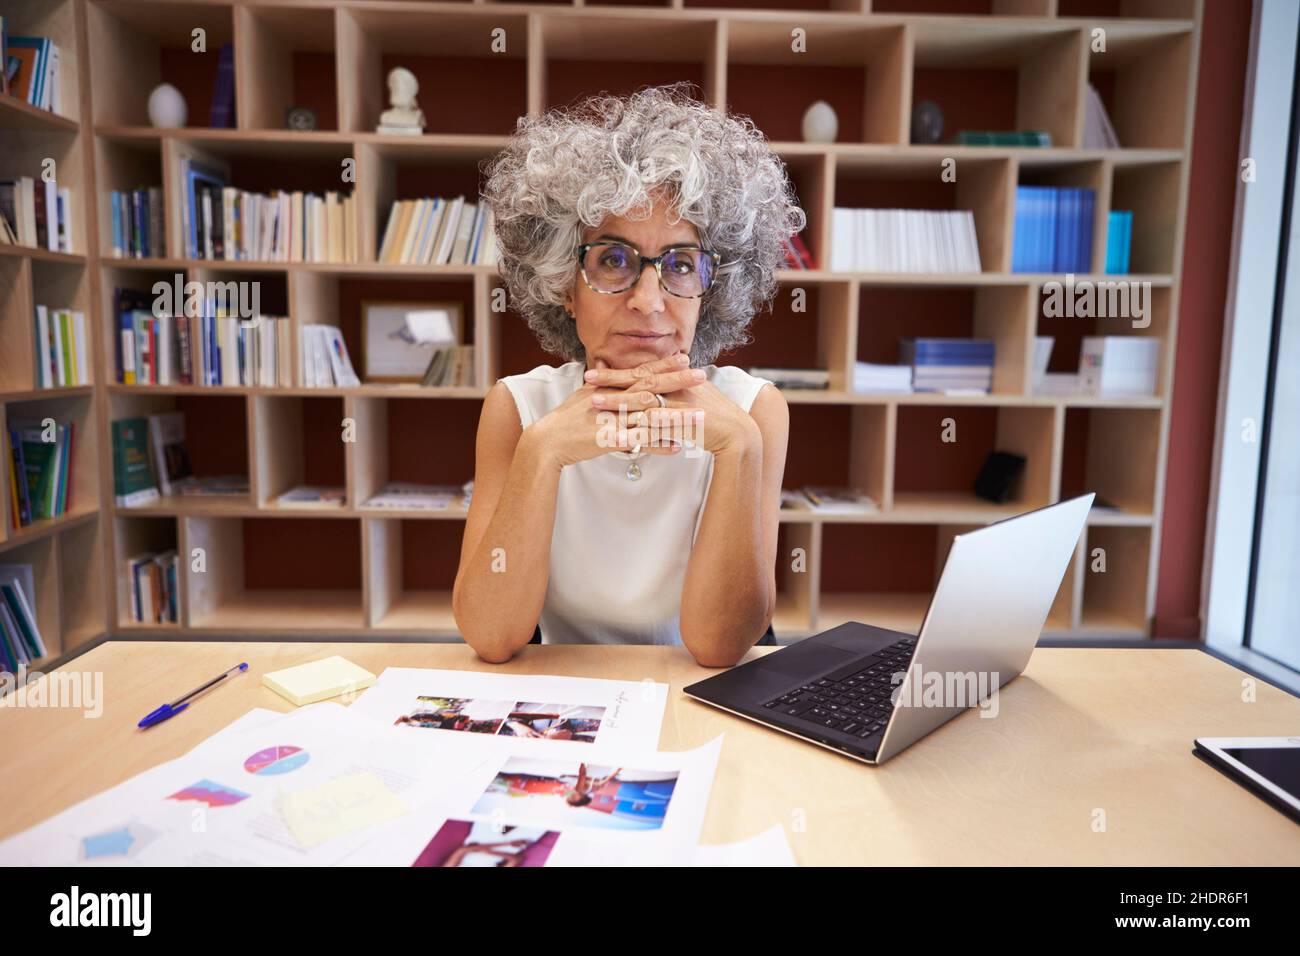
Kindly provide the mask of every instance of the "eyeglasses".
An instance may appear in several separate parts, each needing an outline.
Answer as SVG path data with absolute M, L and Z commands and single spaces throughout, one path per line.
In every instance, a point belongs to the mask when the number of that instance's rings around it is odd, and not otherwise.
M 733 268 L 738 261 L 723 263 L 719 253 L 696 246 L 684 245 L 671 247 L 657 257 L 645 257 L 634 247 L 623 242 L 604 241 L 578 246 L 577 257 L 584 280 L 593 291 L 604 294 L 617 294 L 632 288 L 639 280 L 643 270 L 648 264 L 655 267 L 662 289 L 676 297 L 699 298 L 710 288 L 716 276 Z

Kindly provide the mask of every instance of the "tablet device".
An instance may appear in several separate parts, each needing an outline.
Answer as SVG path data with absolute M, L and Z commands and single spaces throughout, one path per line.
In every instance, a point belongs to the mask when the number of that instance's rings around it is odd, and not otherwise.
M 1290 737 L 1196 738 L 1193 753 L 1300 824 L 1300 735 Z

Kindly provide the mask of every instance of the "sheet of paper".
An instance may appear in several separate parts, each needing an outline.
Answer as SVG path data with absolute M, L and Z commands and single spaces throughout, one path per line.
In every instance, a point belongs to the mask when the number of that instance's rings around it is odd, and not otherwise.
M 701 845 L 696 850 L 691 865 L 700 867 L 793 867 L 797 864 L 782 826 L 778 824 L 749 839 L 728 844 L 712 845 Z
M 365 838 L 369 824 L 307 846 L 297 839 L 279 811 L 282 798 L 350 774 L 371 773 L 408 809 L 425 804 L 450 780 L 482 763 L 482 755 L 383 726 L 334 702 L 321 702 L 283 716 L 247 715 L 181 757 L 145 771 L 1 843 L 0 863 L 38 865 L 330 865 L 355 849 Z
M 447 788 L 433 802 L 374 832 L 366 843 L 342 861 L 343 866 L 571 866 L 660 865 L 687 863 L 694 858 L 722 743 L 722 737 L 690 752 L 665 753 L 560 742 L 548 744 L 527 741 L 527 753 L 501 752 Z
M 130 865 L 136 863 L 140 854 L 167 834 L 170 825 L 186 826 L 193 822 L 189 810 L 167 795 L 179 793 L 185 785 L 176 785 L 177 769 L 222 738 L 267 726 L 284 718 L 283 714 L 264 708 L 253 708 L 181 757 L 151 768 L 102 793 L 94 795 L 24 831 L 0 841 L 0 865 Z
M 415 732 L 493 740 L 494 744 L 525 739 L 551 743 L 570 742 L 653 751 L 658 746 L 668 687 L 659 683 L 532 675 L 513 675 L 451 670 L 388 668 L 352 705 L 353 709 L 377 720 Z

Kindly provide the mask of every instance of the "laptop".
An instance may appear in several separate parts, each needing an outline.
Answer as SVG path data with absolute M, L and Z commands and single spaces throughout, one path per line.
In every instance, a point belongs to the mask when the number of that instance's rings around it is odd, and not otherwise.
M 981 705 L 1026 668 L 1086 522 L 1094 497 L 1091 493 L 955 536 L 918 634 L 914 635 L 855 622 L 846 623 L 684 688 L 687 696 L 867 763 L 880 764 L 972 706 Z

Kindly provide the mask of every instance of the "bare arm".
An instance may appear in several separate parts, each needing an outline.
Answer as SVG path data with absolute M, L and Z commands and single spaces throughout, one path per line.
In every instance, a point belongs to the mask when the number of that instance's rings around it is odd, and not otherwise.
M 715 454 L 713 474 L 700 526 L 688 563 L 682 597 L 680 622 L 682 639 L 697 661 L 704 666 L 732 666 L 749 650 L 771 621 L 776 601 L 775 569 L 781 486 L 788 442 L 789 414 L 785 399 L 773 386 L 765 385 L 755 398 L 749 415 L 752 425 L 737 430 L 737 438 Z
M 529 642 L 543 606 L 549 575 L 550 548 L 561 467 L 539 447 L 534 429 L 522 429 L 515 404 L 506 386 L 497 383 L 486 397 L 477 433 L 474 490 L 466 523 L 460 563 L 453 591 L 453 613 L 464 639 L 484 660 L 500 664 Z

